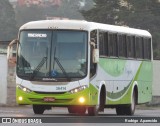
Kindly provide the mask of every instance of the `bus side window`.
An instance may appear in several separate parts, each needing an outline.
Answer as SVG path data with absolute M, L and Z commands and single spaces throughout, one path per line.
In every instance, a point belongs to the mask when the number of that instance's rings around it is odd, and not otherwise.
M 91 30 L 90 37 L 91 40 L 89 41 L 95 42 L 96 47 L 94 48 L 97 48 L 97 30 L 93 30 L 92 32 Z
M 127 57 L 132 58 L 136 57 L 135 56 L 135 43 L 134 36 L 127 36 Z
M 104 54 L 104 48 L 103 50 L 104 46 L 104 35 L 103 31 L 99 31 L 99 54 L 102 55 Z
M 94 64 L 92 59 L 93 55 L 92 57 L 93 52 L 92 54 L 93 50 L 93 46 L 91 44 L 90 51 L 90 77 L 94 76 L 96 72 L 97 64 Z M 95 46 L 96 44 L 95 48 L 97 48 L 97 30 L 93 30 L 92 32 L 91 30 L 90 37 L 91 40 L 89 41 L 94 42 L 95 42 Z
M 144 59 L 151 60 L 151 39 L 149 38 L 143 38 L 144 42 L 143 46 L 144 48 Z
M 147 43 L 147 47 L 148 55 L 147 56 L 150 61 L 151 59 L 151 38 L 148 38 Z
M 109 45 L 108 43 L 109 51 L 109 56 L 118 57 L 118 53 L 117 49 L 118 51 L 117 44 L 117 34 L 113 33 L 109 33 L 109 37 L 108 41 Z
M 119 54 L 118 52 L 119 56 L 120 57 L 127 57 L 127 53 L 126 42 L 126 36 L 122 34 L 119 34 L 118 37 L 118 48 Z
M 104 31 L 100 31 L 99 34 L 99 46 L 100 56 L 108 56 L 108 33 Z
M 143 41 L 142 37 L 136 37 L 136 58 L 141 59 L 143 59 Z

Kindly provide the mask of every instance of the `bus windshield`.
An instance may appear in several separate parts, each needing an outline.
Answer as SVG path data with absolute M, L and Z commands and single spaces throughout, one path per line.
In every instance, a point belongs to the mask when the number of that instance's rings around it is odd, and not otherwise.
M 17 58 L 18 58 L 17 63 L 17 76 L 24 79 L 29 80 L 35 81 L 40 80 L 49 81 L 47 80 L 70 79 L 75 78 L 80 79 L 86 76 L 87 72 L 87 40 L 88 40 L 86 31 L 61 30 L 25 30 L 20 32 L 20 39 Z

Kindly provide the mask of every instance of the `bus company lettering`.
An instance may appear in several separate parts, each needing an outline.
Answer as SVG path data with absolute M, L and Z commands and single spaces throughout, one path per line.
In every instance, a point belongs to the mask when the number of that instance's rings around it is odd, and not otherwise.
M 42 38 L 46 38 L 47 36 L 47 34 L 34 33 L 28 33 L 28 37 L 37 38 L 37 37 Z

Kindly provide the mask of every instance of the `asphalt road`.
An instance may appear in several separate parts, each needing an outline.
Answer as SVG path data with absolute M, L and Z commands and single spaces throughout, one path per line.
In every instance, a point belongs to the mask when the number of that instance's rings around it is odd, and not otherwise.
M 6 117 L 12 120 L 12 124 L 0 123 L 0 126 L 11 125 L 19 126 L 22 125 L 22 124 L 19 123 L 23 123 L 23 125 L 23 126 L 34 125 L 40 126 L 45 124 L 50 125 L 55 125 L 59 126 L 63 125 L 68 126 L 78 125 L 83 126 L 83 125 L 92 126 L 98 126 L 105 125 L 105 126 L 109 124 L 109 126 L 125 126 L 123 125 L 130 126 L 151 126 L 151 125 L 155 126 L 159 126 L 160 124 L 160 108 L 156 107 L 157 108 L 149 107 L 141 108 L 137 108 L 134 116 L 117 116 L 115 110 L 116 109 L 105 109 L 105 113 L 100 113 L 98 116 L 94 117 L 88 116 L 87 114 L 83 115 L 69 114 L 67 109 L 65 108 L 52 108 L 52 110 L 46 110 L 43 115 L 35 115 L 32 110 L 32 106 L 20 106 L 16 107 L 0 107 L 0 122 L 4 122 L 6 121 Z M 33 124 L 33 122 L 41 123 L 42 121 L 42 124 Z M 149 121 L 153 123 L 146 122 L 144 121 Z M 31 124 L 25 124 L 25 122 L 29 123 Z M 138 124 L 135 123 L 139 122 L 138 123 Z

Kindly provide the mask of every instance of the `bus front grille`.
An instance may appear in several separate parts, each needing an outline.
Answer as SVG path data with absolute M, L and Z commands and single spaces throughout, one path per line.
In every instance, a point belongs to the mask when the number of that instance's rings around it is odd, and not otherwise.
M 65 94 L 67 92 L 44 92 L 34 91 L 35 93 L 40 94 Z

